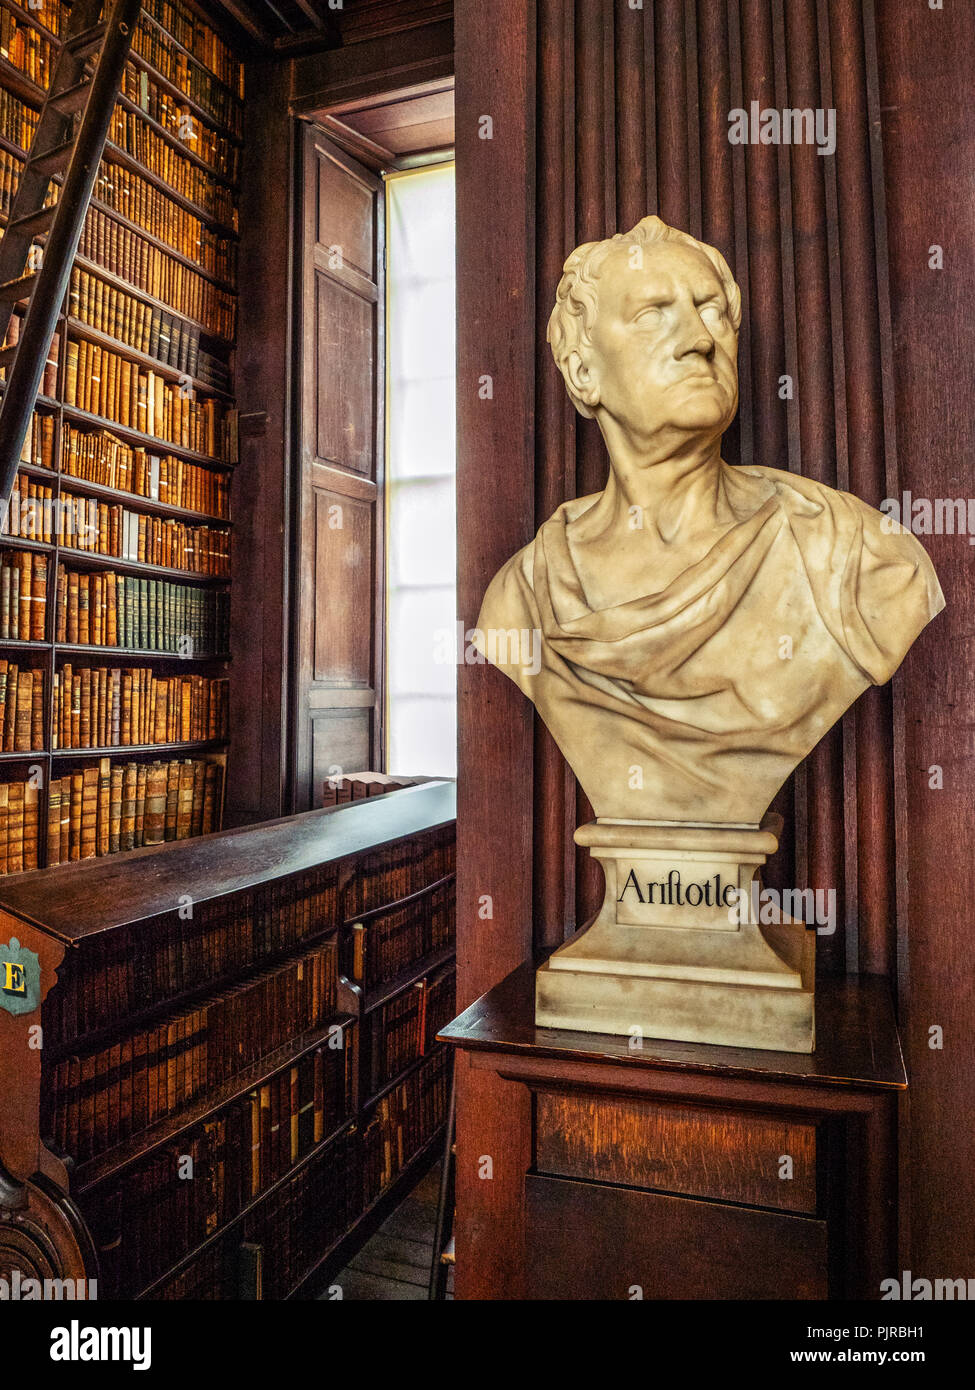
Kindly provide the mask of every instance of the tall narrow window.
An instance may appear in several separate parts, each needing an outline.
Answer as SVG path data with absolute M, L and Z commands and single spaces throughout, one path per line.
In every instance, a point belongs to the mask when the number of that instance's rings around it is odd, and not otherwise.
M 387 519 L 386 766 L 392 774 L 456 775 L 456 715 L 453 637 L 456 612 L 455 473 L 454 165 L 450 163 L 388 176 L 386 183 L 387 217 Z

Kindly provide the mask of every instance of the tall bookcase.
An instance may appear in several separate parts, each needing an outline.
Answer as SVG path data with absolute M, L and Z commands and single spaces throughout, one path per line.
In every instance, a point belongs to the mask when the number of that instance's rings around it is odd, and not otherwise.
M 237 453 L 233 378 L 236 319 L 237 205 L 242 123 L 243 69 L 200 12 L 182 0 L 147 0 L 138 26 L 29 437 L 0 542 L 0 806 L 0 873 L 41 867 L 219 829 L 225 787 L 231 550 L 230 475 Z M 53 68 L 66 9 L 58 0 L 43 0 L 38 9 L 0 0 L 0 222 L 4 220 Z
M 186 842 L 140 849 L 90 865 L 69 864 L 0 881 L 0 968 L 10 966 L 11 988 L 0 1011 L 0 1173 L 19 1186 L 17 1202 L 0 1202 L 0 1276 L 96 1279 L 99 1299 L 285 1299 L 317 1296 L 442 1150 L 450 1087 L 450 1056 L 436 1036 L 455 1014 L 455 785 L 433 781 L 352 804 L 326 808 Z

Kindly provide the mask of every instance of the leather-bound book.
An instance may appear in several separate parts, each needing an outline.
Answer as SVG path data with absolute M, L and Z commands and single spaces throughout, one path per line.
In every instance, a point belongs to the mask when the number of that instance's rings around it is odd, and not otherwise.
M 61 816 L 62 782 L 61 778 L 55 778 L 50 781 L 48 796 L 47 849 L 47 865 L 52 866 L 60 863 L 60 826 Z
M 97 765 L 84 768 L 82 776 L 82 796 L 81 815 L 80 858 L 85 859 L 95 857 L 97 852 L 97 829 L 99 773 Z
M 123 774 L 122 805 L 120 827 L 120 849 L 123 851 L 135 848 L 136 809 L 137 771 L 135 763 L 124 764 Z
M 196 760 L 193 764 L 191 807 L 191 835 L 196 836 L 202 833 L 204 816 L 207 763 L 203 760 Z
M 30 551 L 19 553 L 20 577 L 18 600 L 18 635 L 20 640 L 25 641 L 31 640 L 32 582 L 33 555 Z
M 39 865 L 39 788 L 30 780 L 24 784 L 23 815 L 23 864 L 24 870 L 36 869 Z
M 145 823 L 146 792 L 149 768 L 145 763 L 137 764 L 136 776 L 135 813 L 135 843 L 137 847 L 144 843 Z
M 176 839 L 178 812 L 179 778 L 180 768 L 179 761 L 174 759 L 166 765 L 167 775 L 167 791 L 165 839 L 169 841 Z
M 111 778 L 111 763 L 109 757 L 102 757 L 98 764 L 98 807 L 97 830 L 97 854 L 106 856 L 110 851 Z
M 38 553 L 33 558 L 31 586 L 30 625 L 30 640 L 40 642 L 44 641 L 45 631 L 48 563 L 45 554 Z
M 24 801 L 25 785 L 21 783 L 9 783 L 7 791 L 8 805 L 7 873 L 15 873 L 23 870 Z
M 30 751 L 31 718 L 32 714 L 33 672 L 28 669 L 19 672 L 17 680 L 17 692 L 16 719 L 14 731 L 14 750 L 20 752 Z
M 147 795 L 144 834 L 144 843 L 149 844 L 162 844 L 165 839 L 167 776 L 165 765 L 157 762 L 152 764 L 148 772 Z
M 192 832 L 194 776 L 194 765 L 192 761 L 187 760 L 177 764 L 177 808 L 175 838 L 179 840 L 189 838 Z
M 111 766 L 110 779 L 109 824 L 109 853 L 116 853 L 121 847 L 120 838 L 123 802 L 123 789 L 124 767 L 120 765 Z

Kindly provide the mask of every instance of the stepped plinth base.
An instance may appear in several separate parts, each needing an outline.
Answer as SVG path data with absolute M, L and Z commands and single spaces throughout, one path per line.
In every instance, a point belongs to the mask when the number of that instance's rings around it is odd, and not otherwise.
M 814 1051 L 814 986 L 815 934 L 788 916 L 771 924 L 759 923 L 753 881 L 759 868 L 776 848 L 780 819 L 769 815 L 760 827 L 665 825 L 598 821 L 577 829 L 576 841 L 587 846 L 603 868 L 606 884 L 605 900 L 595 920 L 554 953 L 536 973 L 536 1022 L 537 1026 L 730 1046 L 807 1053 Z

